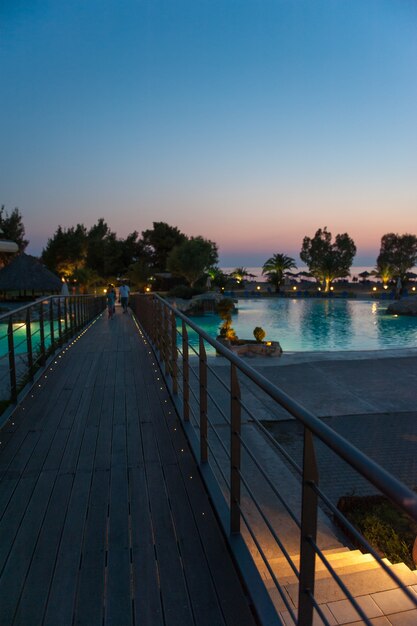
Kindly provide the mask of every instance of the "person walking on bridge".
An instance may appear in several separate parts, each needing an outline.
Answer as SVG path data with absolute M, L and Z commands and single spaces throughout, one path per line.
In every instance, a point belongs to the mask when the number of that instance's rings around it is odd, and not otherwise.
M 106 299 L 107 303 L 108 315 L 108 319 L 110 320 L 114 318 L 115 312 L 116 292 L 114 286 L 110 283 L 107 288 Z
M 123 313 L 127 313 L 128 301 L 130 290 L 129 286 L 126 283 L 122 283 L 119 288 L 119 295 L 121 304 L 123 309 Z

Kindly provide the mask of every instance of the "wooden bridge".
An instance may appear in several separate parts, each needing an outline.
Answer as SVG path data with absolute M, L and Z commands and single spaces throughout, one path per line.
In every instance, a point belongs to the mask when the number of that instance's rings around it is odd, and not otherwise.
M 57 356 L 0 433 L 0 626 L 69 626 L 74 624 L 90 626 L 179 625 L 249 625 L 257 623 L 229 552 L 151 350 L 130 316 L 118 313 L 112 322 L 101 316 Z

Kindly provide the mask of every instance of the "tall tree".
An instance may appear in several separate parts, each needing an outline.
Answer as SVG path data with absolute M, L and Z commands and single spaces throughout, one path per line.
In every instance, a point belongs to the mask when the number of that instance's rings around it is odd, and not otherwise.
M 77 224 L 77 226 L 64 229 L 60 226 L 51 238 L 48 239 L 47 244 L 42 253 L 42 260 L 49 269 L 54 272 L 67 279 L 71 279 L 75 271 L 85 267 L 88 241 L 87 238 L 87 230 L 83 224 Z
M 356 253 L 356 247 L 353 241 L 347 233 L 337 235 L 333 244 L 331 233 L 327 231 L 327 226 L 322 229 L 318 229 L 313 238 L 305 237 L 304 238 L 300 255 L 301 260 L 306 263 L 312 276 L 318 281 L 323 284 L 326 292 L 329 291 L 332 281 L 338 278 L 342 278 L 349 275 L 353 259 Z
M 155 271 L 165 272 L 167 268 L 167 262 L 168 256 L 174 247 L 186 241 L 187 237 L 176 227 L 171 226 L 164 222 L 153 222 L 153 228 L 142 232 L 141 244 L 143 249 Z
M 130 265 L 136 261 L 140 253 L 140 246 L 138 242 L 138 235 L 137 231 L 133 231 L 124 239 L 118 239 L 116 233 L 112 232 L 102 217 L 93 225 L 88 232 L 86 265 L 95 271 L 104 278 L 109 278 L 126 274 Z
M 0 207 L 0 238 L 17 243 L 18 249 L 18 253 L 23 252 L 28 245 L 29 241 L 25 239 L 25 228 L 23 223 L 22 216 L 18 208 L 15 208 L 9 215 L 5 208 L 5 204 Z M 10 261 L 16 254 L 4 253 L 0 253 L 0 266 L 2 267 L 10 262 Z
M 381 239 L 381 245 L 376 264 L 378 273 L 381 274 L 385 270 L 386 273 L 390 273 L 390 278 L 400 279 L 403 285 L 408 281 L 408 273 L 417 263 L 417 236 L 410 234 L 399 235 L 392 233 L 387 233 Z
M 175 247 L 170 253 L 167 260 L 167 269 L 175 275 L 184 277 L 189 283 L 191 287 L 194 287 L 195 283 L 207 273 L 208 269 L 216 264 L 218 260 L 218 256 L 217 247 L 215 243 L 200 236 L 187 239 Z
M 296 268 L 295 260 L 287 255 L 279 253 L 276 253 L 263 264 L 262 272 L 267 278 L 268 282 L 272 284 L 275 288 L 275 292 L 279 294 L 280 288 L 285 279 L 284 272 L 294 268 Z

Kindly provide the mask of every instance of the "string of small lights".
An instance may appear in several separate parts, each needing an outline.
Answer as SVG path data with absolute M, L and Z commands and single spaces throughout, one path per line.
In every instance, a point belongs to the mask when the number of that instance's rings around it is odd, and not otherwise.
M 147 352 L 151 362 L 153 370 L 154 377 L 158 387 L 160 391 L 164 391 L 164 387 L 160 385 L 161 378 L 162 374 L 157 366 L 155 358 L 149 342 L 146 337 L 135 316 L 131 315 L 132 319 L 137 329 L 141 339 L 144 345 L 147 349 Z M 174 422 L 172 426 L 173 433 L 177 431 L 177 427 Z M 162 397 L 163 404 L 168 404 L 168 398 Z M 178 451 L 183 454 L 186 450 L 181 446 Z M 172 416 L 172 411 L 168 410 L 166 412 L 168 416 Z M 205 512 L 201 510 L 201 515 L 205 517 Z M 192 480 L 194 475 L 189 475 L 189 479 Z M 166 394 L 168 394 L 167 390 L 165 389 Z
M 11 434 L 17 430 L 19 414 L 24 412 L 29 408 L 29 404 L 32 399 L 36 399 L 36 395 L 48 379 L 48 372 L 53 372 L 62 362 L 62 360 L 68 352 L 88 331 L 103 315 L 103 313 L 101 313 L 83 328 L 58 354 L 53 357 L 53 361 L 51 361 L 45 371 L 32 386 L 27 394 L 13 412 L 10 418 L 5 423 L 0 431 L 0 433 L 6 431 Z M 0 441 L 0 446 L 4 445 L 4 438 L 2 437 Z

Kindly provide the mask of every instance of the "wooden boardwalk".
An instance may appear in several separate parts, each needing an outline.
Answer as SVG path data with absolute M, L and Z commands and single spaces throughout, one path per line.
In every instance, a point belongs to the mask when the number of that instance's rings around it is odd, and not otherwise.
M 255 621 L 174 410 L 150 349 L 130 318 L 118 311 L 115 321 L 100 318 L 54 362 L 0 434 L 0 626 L 103 626 L 176 625 L 180 626 L 253 625 Z

